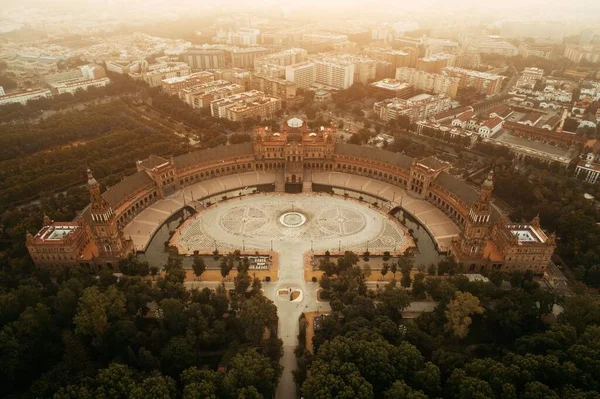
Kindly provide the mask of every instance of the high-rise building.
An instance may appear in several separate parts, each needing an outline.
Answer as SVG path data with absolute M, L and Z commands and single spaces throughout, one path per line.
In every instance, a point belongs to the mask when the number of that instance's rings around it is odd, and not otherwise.
M 475 88 L 479 93 L 487 95 L 495 95 L 499 93 L 501 89 L 501 83 L 504 78 L 503 76 L 454 67 L 445 67 L 442 73 L 450 77 L 456 77 L 460 78 L 459 89 L 470 87 Z
M 403 67 L 396 70 L 396 80 L 407 83 L 415 87 L 416 89 L 435 94 L 443 94 L 452 98 L 456 97 L 459 85 L 460 78 L 456 77 L 451 77 L 441 74 L 434 74 L 412 68 L 407 68 Z
M 426 94 L 421 94 L 408 99 L 393 98 L 374 103 L 373 109 L 374 114 L 384 121 L 394 120 L 399 118 L 402 115 L 406 116 L 412 122 L 422 121 L 435 114 L 446 111 L 451 108 L 451 102 L 449 97 L 442 95 L 438 95 L 434 96 Z
M 287 66 L 285 76 L 286 80 L 290 81 L 295 83 L 297 87 L 302 88 L 306 88 L 312 85 L 316 80 L 316 66 L 314 62 L 305 61 L 305 62 L 297 64 Z
M 220 79 L 228 81 L 232 83 L 238 84 L 244 87 L 246 91 L 250 90 L 251 86 L 251 74 L 248 70 L 237 68 L 230 68 L 228 69 L 218 70 L 213 72 L 215 79 Z
M 235 68 L 252 69 L 255 63 L 255 59 L 265 56 L 270 51 L 266 48 L 262 47 L 247 47 L 243 48 L 233 47 L 225 48 L 225 56 L 230 65 Z
M 339 89 L 345 89 L 351 86 L 354 82 L 355 64 L 350 60 L 334 59 L 327 58 L 315 61 L 316 71 L 316 82 Z
M 250 91 L 241 93 L 226 97 L 216 100 L 211 103 L 211 113 L 213 117 L 221 118 L 225 118 L 232 121 L 240 122 L 247 118 L 253 117 L 262 120 L 272 119 L 277 112 L 281 110 L 282 106 L 282 99 L 265 95 L 265 93 L 254 90 Z

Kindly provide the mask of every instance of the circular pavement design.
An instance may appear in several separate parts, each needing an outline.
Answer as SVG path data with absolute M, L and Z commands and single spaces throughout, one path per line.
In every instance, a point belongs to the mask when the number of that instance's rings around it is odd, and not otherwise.
M 298 227 L 306 223 L 306 217 L 302 213 L 296 212 L 287 212 L 280 216 L 279 221 L 284 226 L 292 228 Z

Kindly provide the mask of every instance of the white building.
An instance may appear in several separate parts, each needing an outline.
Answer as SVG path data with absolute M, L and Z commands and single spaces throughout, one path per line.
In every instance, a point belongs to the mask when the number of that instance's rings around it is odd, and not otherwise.
M 494 117 L 482 123 L 478 130 L 478 134 L 482 137 L 489 137 L 493 135 L 501 129 L 504 121 L 498 117 Z
M 19 103 L 24 105 L 30 100 L 34 100 L 34 99 L 51 97 L 51 93 L 50 90 L 31 90 L 33 91 L 28 91 L 9 94 L 4 96 L 0 97 L 0 105 L 15 103 Z
M 354 82 L 354 78 L 355 66 L 353 62 L 348 60 L 323 59 L 315 61 L 316 71 L 316 82 L 332 87 L 340 89 L 345 89 L 351 86 Z
M 459 85 L 460 78 L 456 77 L 450 77 L 445 75 L 429 73 L 412 68 L 401 67 L 396 69 L 396 80 L 402 81 L 414 86 L 417 89 L 436 94 L 441 94 L 446 95 L 452 98 L 456 97 Z
M 74 94 L 80 90 L 86 90 L 92 87 L 102 87 L 107 85 L 110 83 L 110 79 L 105 77 L 106 78 L 94 79 L 84 79 L 84 78 L 58 82 L 54 83 L 50 85 L 52 92 L 58 94 L 69 93 Z
M 4 96 L 5 94 L 4 88 L 1 86 L 0 87 L 0 96 Z
M 302 88 L 306 88 L 312 85 L 316 80 L 316 64 L 313 62 L 309 62 L 308 61 L 301 63 L 287 66 L 285 73 L 285 79 L 295 83 L 297 87 Z
M 451 102 L 449 97 L 442 95 L 433 96 L 426 94 L 421 94 L 407 99 L 395 98 L 387 99 L 375 103 L 373 107 L 373 113 L 383 120 L 386 121 L 398 119 L 402 115 L 407 116 L 411 122 L 423 121 L 436 114 L 449 110 L 451 106 Z

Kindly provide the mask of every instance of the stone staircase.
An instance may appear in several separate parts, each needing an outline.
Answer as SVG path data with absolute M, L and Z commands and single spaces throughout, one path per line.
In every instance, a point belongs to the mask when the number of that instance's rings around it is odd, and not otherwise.
M 303 175 L 303 181 L 302 192 L 305 193 L 311 193 L 312 191 L 312 171 L 310 170 L 304 170 Z
M 285 174 L 284 170 L 279 170 L 276 172 L 275 183 L 275 192 L 285 192 Z

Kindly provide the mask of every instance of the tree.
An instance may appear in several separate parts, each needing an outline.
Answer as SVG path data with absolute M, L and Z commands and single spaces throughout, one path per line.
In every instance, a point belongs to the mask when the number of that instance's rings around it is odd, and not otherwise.
M 250 287 L 252 283 L 252 279 L 249 275 L 247 270 L 243 269 L 245 270 L 238 272 L 234 279 L 234 281 L 235 291 L 239 294 L 245 294 L 249 287 Z
M 240 397 L 240 390 L 247 389 L 253 387 L 265 398 L 273 397 L 281 370 L 275 369 L 269 360 L 257 352 L 256 349 L 249 349 L 233 357 L 227 374 L 224 379 L 224 384 L 227 391 L 230 392 L 231 397 Z
M 99 345 L 107 332 L 111 324 L 120 318 L 125 312 L 125 299 L 122 293 L 115 287 L 111 286 L 105 293 L 100 292 L 97 287 L 90 287 L 85 290 L 77 308 L 77 313 L 73 320 L 76 326 L 75 332 L 78 334 L 91 337 L 95 345 Z
M 399 263 L 400 269 L 402 276 L 401 281 L 401 285 L 406 288 L 410 288 L 412 281 L 411 276 L 411 272 L 413 267 L 411 259 L 405 256 L 400 258 Z
M 421 391 L 416 391 L 405 383 L 404 381 L 395 381 L 392 385 L 384 394 L 384 399 L 426 399 L 429 397 Z
M 176 398 L 177 391 L 175 382 L 172 378 L 158 375 L 158 376 L 149 377 L 145 379 L 130 392 L 129 399 L 172 399 Z
M 384 279 L 385 279 L 385 275 L 388 273 L 389 269 L 389 264 L 384 262 L 382 267 L 380 271 L 381 274 Z
M 238 316 L 243 327 L 244 334 L 249 341 L 257 344 L 261 341 L 266 330 L 275 328 L 278 320 L 277 315 L 277 309 L 274 304 L 262 295 L 258 295 L 244 301 L 241 305 Z
M 463 339 L 468 335 L 470 326 L 472 322 L 470 315 L 473 314 L 481 314 L 484 312 L 484 308 L 479 305 L 479 299 L 468 292 L 457 292 L 453 300 L 448 303 L 444 312 L 447 322 L 444 327 L 446 331 L 450 333 L 455 337 L 459 339 Z
M 302 386 L 302 393 L 306 399 L 370 399 L 374 398 L 373 387 L 360 373 L 357 367 L 352 363 L 345 363 L 338 360 L 332 362 L 328 362 L 318 359 L 311 365 L 311 373 Z
M 197 256 L 195 257 L 194 257 L 192 266 L 194 273 L 198 279 L 202 274 L 203 274 L 206 269 L 206 265 L 204 260 L 201 256 Z
M 397 288 L 395 280 L 393 280 L 380 291 L 379 296 L 381 303 L 382 312 L 387 315 L 393 320 L 398 321 L 401 317 L 401 312 L 410 305 L 410 298 L 407 292 L 404 288 Z

